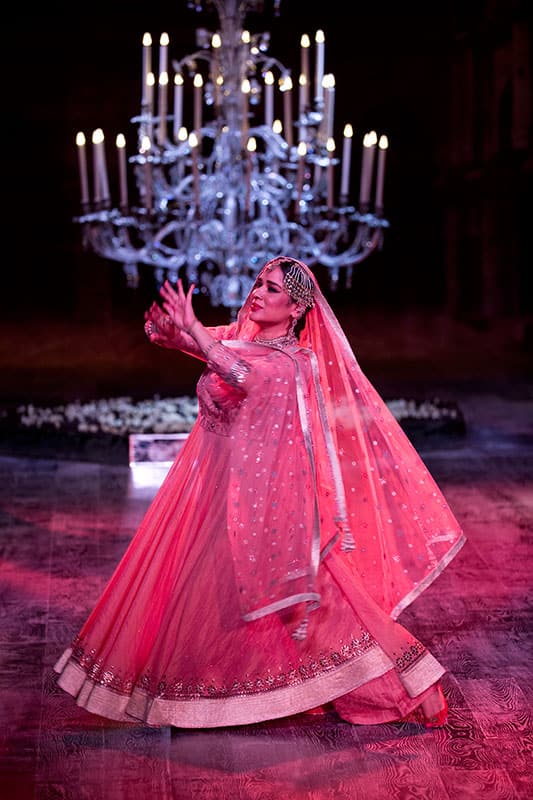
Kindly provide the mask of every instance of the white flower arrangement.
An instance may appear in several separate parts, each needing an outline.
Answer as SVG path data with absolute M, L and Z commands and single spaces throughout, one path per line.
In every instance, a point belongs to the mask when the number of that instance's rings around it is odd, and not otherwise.
M 134 401 L 129 397 L 106 398 L 83 403 L 79 401 L 51 407 L 41 407 L 30 404 L 18 406 L 17 412 L 22 427 L 50 430 L 108 434 L 123 436 L 138 433 L 175 433 L 191 431 L 198 414 L 198 399 L 194 396 L 169 397 L 163 398 L 156 395 L 150 399 Z M 460 414 L 456 407 L 441 403 L 438 399 L 419 402 L 414 400 L 398 399 L 387 401 L 387 406 L 398 422 L 409 420 L 460 421 Z
M 32 404 L 22 405 L 17 408 L 20 424 L 28 428 L 64 430 L 85 433 L 100 433 L 124 436 L 134 433 L 170 433 L 190 431 L 198 415 L 198 402 L 196 397 L 189 396 L 161 398 L 157 395 L 150 399 L 135 402 L 129 397 L 108 398 L 83 403 L 78 401 L 51 407 L 39 407 Z
M 426 400 L 419 403 L 413 400 L 398 399 L 387 402 L 387 406 L 395 418 L 399 421 L 406 419 L 433 420 L 451 419 L 456 420 L 460 417 L 457 407 L 442 404 L 438 399 L 431 401 Z

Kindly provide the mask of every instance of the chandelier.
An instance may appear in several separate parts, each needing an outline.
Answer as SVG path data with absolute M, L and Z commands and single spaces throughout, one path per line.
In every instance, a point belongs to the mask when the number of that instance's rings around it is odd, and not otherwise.
M 309 34 L 300 36 L 300 72 L 297 81 L 280 61 L 269 54 L 270 33 L 250 33 L 244 26 L 246 12 L 262 10 L 261 0 L 210 0 L 218 15 L 219 29 L 212 32 L 200 27 L 196 32 L 196 52 L 171 62 L 172 80 L 169 74 L 169 35 L 160 34 L 156 77 L 152 63 L 153 37 L 145 32 L 142 42 L 141 113 L 130 120 L 136 127 L 136 150 L 127 158 L 125 135 L 116 136 L 119 203 L 111 203 L 104 134 L 100 128 L 92 132 L 91 176 L 89 172 L 86 136 L 81 132 L 76 136 L 81 188 L 81 214 L 74 219 L 81 227 L 84 247 L 105 258 L 122 263 L 129 286 L 139 285 L 139 264 L 151 266 L 157 284 L 186 277 L 216 306 L 226 306 L 235 313 L 246 297 L 260 268 L 268 260 L 283 253 L 328 270 L 331 290 L 337 289 L 342 270 L 345 286 L 350 287 L 353 267 L 381 246 L 388 222 L 383 215 L 383 190 L 388 137 L 367 131 L 362 141 L 359 193 L 357 203 L 349 202 L 353 131 L 351 124 L 344 125 L 341 154 L 334 138 L 335 76 L 325 72 L 325 37 L 321 30 L 315 32 L 313 46 Z M 202 11 L 201 1 L 188 4 Z

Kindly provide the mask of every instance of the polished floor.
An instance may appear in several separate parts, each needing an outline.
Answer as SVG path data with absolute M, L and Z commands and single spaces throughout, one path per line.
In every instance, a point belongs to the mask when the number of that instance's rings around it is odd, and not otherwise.
M 526 800 L 533 796 L 533 623 L 532 560 L 533 516 L 533 385 L 526 382 L 482 387 L 448 387 L 460 404 L 469 428 L 466 437 L 421 442 L 418 448 L 462 523 L 469 541 L 449 568 L 400 618 L 448 668 L 443 684 L 451 707 L 448 725 L 430 731 L 414 724 L 352 726 L 334 716 L 299 716 L 252 726 L 193 731 L 174 731 L 114 723 L 87 713 L 56 686 L 52 665 L 86 617 L 128 543 L 164 474 L 164 470 L 131 469 L 127 466 L 0 455 L 0 739 L 1 743 L 0 796 L 3 800 L 185 800 L 192 797 L 201 800 L 371 800 L 425 798 L 437 799 Z

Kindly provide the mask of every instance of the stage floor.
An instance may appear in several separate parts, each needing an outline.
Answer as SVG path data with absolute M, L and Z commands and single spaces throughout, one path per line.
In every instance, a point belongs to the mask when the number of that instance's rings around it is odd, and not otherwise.
M 533 796 L 532 659 L 533 388 L 526 384 L 479 389 L 463 387 L 454 395 L 467 419 L 468 435 L 454 442 L 430 441 L 420 452 L 464 527 L 469 542 L 439 579 L 399 618 L 448 669 L 443 682 L 450 706 L 449 723 L 441 729 L 427 730 L 414 724 L 351 726 L 334 715 L 293 717 L 253 726 L 193 731 L 156 729 L 110 722 L 78 708 L 72 698 L 56 687 L 52 665 L 81 626 L 124 551 L 166 471 L 137 471 L 125 466 L 6 456 L 0 458 L 0 655 L 2 764 L 0 774 L 0 796 L 6 800 L 128 800 L 132 799 L 197 800 L 379 800 L 391 798 L 525 800 Z

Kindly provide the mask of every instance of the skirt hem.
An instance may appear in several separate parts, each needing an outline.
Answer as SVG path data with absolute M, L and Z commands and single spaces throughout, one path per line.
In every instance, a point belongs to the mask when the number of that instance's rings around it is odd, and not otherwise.
M 75 698 L 78 705 L 91 713 L 122 722 L 140 722 L 153 727 L 172 726 L 182 728 L 209 728 L 251 724 L 299 714 L 349 694 L 370 681 L 378 679 L 390 672 L 397 674 L 390 659 L 380 648 L 373 648 L 357 659 L 296 685 L 285 686 L 260 693 L 211 698 L 169 699 L 153 697 L 137 686 L 130 695 L 120 694 L 104 685 L 96 684 L 88 678 L 86 673 L 71 657 L 71 649 L 66 650 L 53 669 L 59 674 L 58 685 Z M 446 670 L 427 653 L 428 661 L 425 669 L 421 670 L 416 698 L 412 694 L 415 687 L 411 685 L 405 695 L 406 713 L 418 705 L 417 698 L 437 683 Z

